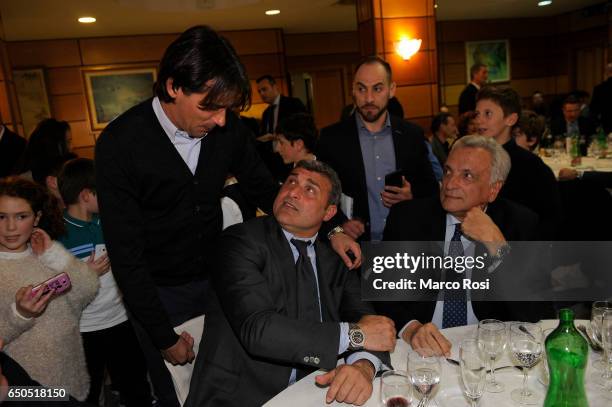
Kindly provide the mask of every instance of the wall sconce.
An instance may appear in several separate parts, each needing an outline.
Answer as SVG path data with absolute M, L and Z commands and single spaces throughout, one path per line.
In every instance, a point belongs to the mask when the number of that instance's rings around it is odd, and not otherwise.
M 401 40 L 395 43 L 395 49 L 397 53 L 401 56 L 403 60 L 409 60 L 412 56 L 418 52 L 420 48 L 422 43 L 422 39 L 414 39 L 402 38 Z

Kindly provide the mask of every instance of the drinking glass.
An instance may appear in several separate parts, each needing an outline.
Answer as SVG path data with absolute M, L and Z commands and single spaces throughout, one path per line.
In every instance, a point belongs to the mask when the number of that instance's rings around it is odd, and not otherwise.
M 525 322 L 521 322 L 510 325 L 510 345 L 512 354 L 516 360 L 523 368 L 523 387 L 520 389 L 516 389 L 511 392 L 511 396 L 512 400 L 521 405 L 542 405 L 543 401 L 543 394 L 528 388 L 528 375 L 529 369 L 537 364 L 541 359 L 543 348 L 542 330 L 539 325 Z
M 612 302 L 604 301 L 597 301 L 592 304 L 591 323 L 592 340 L 603 348 L 602 341 L 601 326 L 603 314 L 607 311 L 612 311 Z M 594 369 L 605 370 L 607 366 L 607 360 L 611 355 L 604 350 L 602 358 L 597 361 L 593 364 Z M 595 380 L 599 380 L 600 373 L 596 373 L 592 376 Z M 610 373 L 604 371 L 604 375 Z
M 556 329 L 554 328 L 549 328 L 543 331 L 543 336 L 544 342 L 543 350 L 544 354 L 542 357 L 542 374 L 539 379 L 540 383 L 546 387 L 549 387 L 550 377 L 548 367 L 547 359 L 547 355 L 545 347 L 546 338 Z
M 600 335 L 601 342 L 600 343 L 604 351 L 605 368 L 603 373 L 595 373 L 592 377 L 597 384 L 602 386 L 612 396 L 612 309 L 611 309 L 604 312 L 598 324 L 598 328 Z
M 507 339 L 507 333 L 506 324 L 501 321 L 493 319 L 486 319 L 479 322 L 478 329 L 478 339 L 483 343 L 489 362 L 491 373 L 491 378 L 486 383 L 486 391 L 493 393 L 498 393 L 504 391 L 505 387 L 502 383 L 497 383 L 495 376 L 495 363 L 506 347 Z
M 408 352 L 408 376 L 413 388 L 421 397 L 418 407 L 426 407 L 430 398 L 441 379 L 441 365 L 440 358 L 430 349 L 415 349 Z
M 412 394 L 407 374 L 405 371 L 391 370 L 383 373 L 381 377 L 380 386 L 380 392 L 382 405 L 386 407 L 409 407 L 412 403 Z
M 480 398 L 482 397 L 484 391 L 486 379 L 486 367 L 489 356 L 485 349 L 485 344 L 478 340 L 474 339 L 467 339 L 461 342 L 459 354 L 462 378 L 465 389 L 464 392 L 470 401 L 470 406 L 476 407 Z

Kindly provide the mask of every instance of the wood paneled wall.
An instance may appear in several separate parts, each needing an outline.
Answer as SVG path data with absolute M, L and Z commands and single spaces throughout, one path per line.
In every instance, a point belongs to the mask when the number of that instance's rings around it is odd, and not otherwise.
M 10 42 L 5 44 L 12 69 L 19 69 L 36 67 L 45 69 L 47 87 L 52 115 L 59 120 L 69 121 L 72 129 L 74 150 L 81 156 L 93 156 L 93 145 L 99 132 L 91 130 L 86 100 L 82 69 L 96 67 L 121 67 L 133 65 L 157 66 L 167 46 L 176 38 L 178 34 L 153 35 L 57 40 Z M 246 113 L 259 117 L 265 107 L 256 91 L 253 79 L 264 74 L 272 74 L 278 81 L 286 94 L 284 51 L 282 31 L 278 29 L 223 32 L 237 50 L 253 82 L 253 107 Z M 0 77 L 0 114 L 4 115 L 4 111 L 17 104 L 8 103 L 2 92 L 5 76 Z M 0 59 L 2 55 L 2 43 L 0 43 Z
M 579 48 L 591 46 L 607 47 L 608 27 L 607 16 L 582 17 L 579 13 L 570 13 L 548 18 L 506 19 L 457 21 L 445 21 L 437 23 L 439 48 L 441 103 L 448 105 L 452 113 L 456 114 L 459 95 L 468 82 L 468 68 L 466 64 L 465 42 L 470 41 L 493 40 L 509 40 L 511 79 L 507 84 L 517 90 L 528 107 L 533 91 L 539 90 L 549 97 L 569 92 L 577 86 L 575 71 L 575 56 Z

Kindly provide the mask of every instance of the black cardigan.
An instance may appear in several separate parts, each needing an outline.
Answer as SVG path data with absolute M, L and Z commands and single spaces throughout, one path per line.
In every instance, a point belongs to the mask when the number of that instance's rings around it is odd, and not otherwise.
M 165 349 L 176 342 L 176 336 L 156 292 L 156 286 L 173 286 L 207 278 L 211 244 L 221 231 L 222 215 L 220 204 L 224 182 L 228 173 L 235 175 L 246 198 L 265 211 L 270 211 L 277 187 L 257 154 L 248 131 L 233 113 L 228 112 L 225 127 L 214 129 L 203 139 L 196 173 L 193 175 L 158 122 L 150 99 L 129 110 L 106 127 L 96 145 L 97 188 L 103 229 L 115 277 L 130 310 L 145 327 L 158 348 Z

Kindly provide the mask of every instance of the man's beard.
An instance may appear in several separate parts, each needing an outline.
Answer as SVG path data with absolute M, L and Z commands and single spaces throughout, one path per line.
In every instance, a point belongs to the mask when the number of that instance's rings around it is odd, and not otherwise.
M 365 122 L 372 123 L 377 121 L 383 114 L 387 112 L 388 103 L 384 105 L 384 106 L 374 113 L 373 112 L 369 112 L 362 110 L 362 107 L 358 107 L 357 109 L 360 115 Z M 374 107 L 378 108 L 378 106 L 370 104 L 365 104 L 367 105 L 363 105 L 363 108 L 371 106 Z

